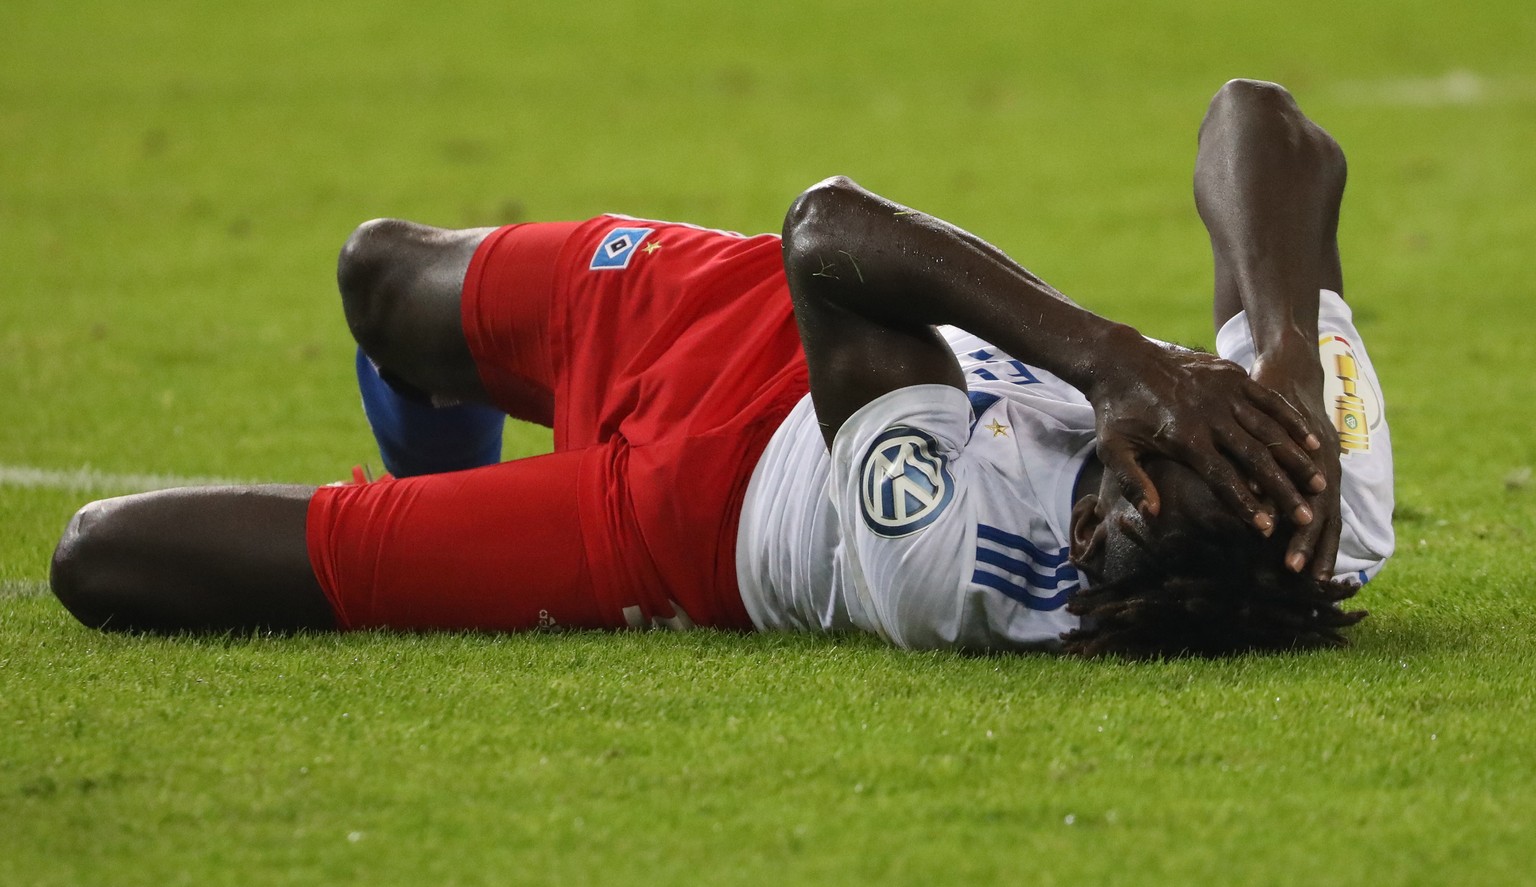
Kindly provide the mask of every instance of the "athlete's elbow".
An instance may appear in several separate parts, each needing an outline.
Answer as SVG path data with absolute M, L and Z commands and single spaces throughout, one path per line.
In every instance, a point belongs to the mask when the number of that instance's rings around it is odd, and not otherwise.
M 857 210 L 859 196 L 865 192 L 851 179 L 844 176 L 835 176 L 812 185 L 796 197 L 786 214 L 783 226 L 783 247 L 786 270 L 794 277 L 798 265 L 823 251 L 837 240 L 849 227 L 850 214 Z
M 816 183 L 799 194 L 791 204 L 784 220 L 783 232 L 786 243 L 801 241 L 835 228 L 837 219 L 854 204 L 854 198 L 863 191 L 853 180 L 845 176 L 834 176 Z

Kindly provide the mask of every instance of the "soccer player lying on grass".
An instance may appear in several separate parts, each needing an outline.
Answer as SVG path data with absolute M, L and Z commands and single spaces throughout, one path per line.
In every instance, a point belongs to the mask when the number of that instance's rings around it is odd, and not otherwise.
M 1330 646 L 1361 616 L 1339 606 L 1392 552 L 1390 444 L 1373 372 L 1344 304 L 1335 234 L 1346 171 L 1340 148 L 1276 85 L 1236 80 L 1219 91 L 1201 128 L 1194 191 L 1215 250 L 1218 357 L 1167 346 L 1080 308 L 981 239 L 836 178 L 811 187 L 791 205 L 781 241 L 624 217 L 455 231 L 384 220 L 361 226 L 340 254 L 339 282 L 348 322 L 360 345 L 358 369 L 366 411 L 393 479 L 323 488 L 272 486 L 173 490 L 90 503 L 70 522 L 53 561 L 52 587 L 68 609 L 89 626 L 127 630 L 624 628 L 649 626 L 871 631 L 903 647 L 1169 655 Z M 504 414 L 553 426 L 555 453 L 497 464 Z

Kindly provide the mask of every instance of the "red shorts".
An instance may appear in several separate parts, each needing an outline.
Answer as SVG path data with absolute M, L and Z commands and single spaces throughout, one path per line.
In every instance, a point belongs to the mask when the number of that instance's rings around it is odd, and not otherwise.
M 782 267 L 778 237 L 747 237 L 689 226 L 606 216 L 584 222 L 516 225 L 498 229 L 480 245 L 467 271 L 462 302 L 464 331 L 485 388 L 507 413 L 553 425 L 555 453 L 467 471 L 320 489 L 309 503 L 307 531 L 311 563 L 342 628 L 519 630 L 540 627 L 710 626 L 751 629 L 736 583 L 735 546 L 741 506 L 750 473 L 775 429 L 809 386 Z

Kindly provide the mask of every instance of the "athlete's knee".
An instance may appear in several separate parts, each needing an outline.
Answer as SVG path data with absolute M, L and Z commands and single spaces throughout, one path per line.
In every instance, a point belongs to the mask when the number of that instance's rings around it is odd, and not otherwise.
M 461 319 L 461 297 L 464 275 L 479 242 L 492 229 L 447 230 L 396 219 L 378 219 L 360 225 L 347 240 L 338 259 L 338 284 L 349 329 L 364 353 L 396 377 L 421 390 L 463 397 L 477 395 L 478 377 L 469 356 Z
M 393 305 L 403 295 L 402 275 L 409 269 L 402 268 L 414 224 L 397 219 L 374 219 L 357 227 L 345 242 L 338 257 L 337 280 L 345 315 L 354 337 L 368 351 L 368 345 L 387 333 Z
M 54 594 L 69 612 L 85 625 L 101 629 L 109 628 L 117 608 L 114 602 L 123 591 L 120 572 L 116 564 L 114 537 L 119 518 L 115 513 L 115 499 L 91 502 L 78 510 L 68 524 L 52 557 L 50 573 L 50 585 Z

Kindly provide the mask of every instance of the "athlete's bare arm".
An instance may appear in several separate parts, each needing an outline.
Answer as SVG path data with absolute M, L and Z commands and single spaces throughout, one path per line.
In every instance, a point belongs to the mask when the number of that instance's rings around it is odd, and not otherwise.
M 939 383 L 963 387 L 958 365 L 933 325 L 952 324 L 974 332 L 1012 354 L 1054 373 L 1083 392 L 1097 411 L 1100 457 L 1133 501 L 1149 513 L 1158 512 L 1158 493 L 1138 463 L 1144 456 L 1161 455 L 1194 467 L 1235 511 L 1267 534 L 1275 525 L 1271 506 L 1263 505 L 1249 488 L 1250 479 L 1299 525 L 1312 518 L 1303 493 L 1324 482 L 1306 450 L 1320 445 L 1301 414 L 1234 364 L 1214 356 L 1158 346 L 1130 328 L 1082 309 L 990 245 L 953 226 L 870 193 L 846 178 L 833 178 L 812 187 L 795 201 L 785 221 L 785 264 L 809 365 L 813 399 L 828 442 L 848 416 L 879 395 L 912 384 Z
M 1346 173 L 1343 151 L 1327 133 L 1304 116 L 1288 92 L 1274 83 L 1235 79 L 1224 86 L 1213 100 L 1201 128 L 1194 183 L 1197 208 L 1210 233 L 1215 265 L 1214 319 L 1218 328 L 1243 309 L 1259 355 L 1252 374 L 1258 381 L 1280 393 L 1307 417 L 1310 429 L 1325 444 L 1311 454 L 1329 485 L 1307 497 L 1315 519 L 1295 533 L 1286 554 L 1287 565 L 1298 571 L 1307 568 L 1320 579 L 1332 578 L 1341 531 L 1339 446 L 1323 404 L 1323 372 L 1318 359 L 1318 290 L 1325 288 L 1342 294 L 1342 275 L 1336 234 Z

